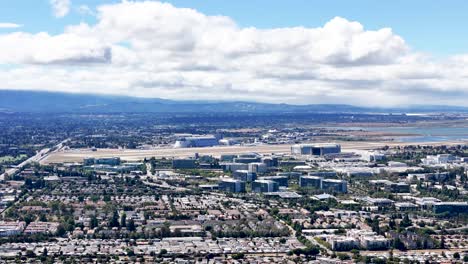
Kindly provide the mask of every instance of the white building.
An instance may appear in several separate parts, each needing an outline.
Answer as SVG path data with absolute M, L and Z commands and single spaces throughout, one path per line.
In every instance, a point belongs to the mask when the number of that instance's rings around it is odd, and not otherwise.
M 339 154 L 341 151 L 341 145 L 337 144 L 327 143 L 323 144 L 297 144 L 292 146 L 291 149 L 291 153 L 295 155 L 308 155 L 323 156 L 329 154 Z
M 181 148 L 200 147 L 208 147 L 215 146 L 219 144 L 218 139 L 217 137 L 210 135 L 206 136 L 196 136 L 182 137 L 177 140 L 174 146 L 176 148 Z
M 1 221 L 0 224 L 0 237 L 11 236 L 18 235 L 22 233 L 26 225 L 26 223 L 22 221 L 13 222 L 9 222 Z

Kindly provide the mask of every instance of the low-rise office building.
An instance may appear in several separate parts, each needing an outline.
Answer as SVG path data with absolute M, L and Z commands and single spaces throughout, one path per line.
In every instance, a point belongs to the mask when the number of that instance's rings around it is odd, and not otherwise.
M 275 181 L 281 187 L 288 187 L 288 177 L 284 176 L 265 176 L 258 179 L 264 180 L 268 180 Z
M 251 182 L 257 179 L 257 174 L 253 172 L 249 172 L 248 170 L 237 170 L 232 173 L 232 177 L 235 179 L 248 182 Z
M 246 190 L 246 185 L 245 181 L 238 180 L 230 178 L 224 178 L 226 179 L 221 179 L 218 186 L 219 186 L 219 190 L 225 191 L 228 192 L 245 192 Z
M 175 169 L 194 169 L 197 167 L 196 160 L 192 159 L 173 159 L 172 162 L 172 168 Z
M 261 193 L 268 192 L 276 192 L 279 190 L 279 186 L 277 182 L 270 180 L 257 180 L 253 182 L 252 183 L 252 191 L 255 192 Z

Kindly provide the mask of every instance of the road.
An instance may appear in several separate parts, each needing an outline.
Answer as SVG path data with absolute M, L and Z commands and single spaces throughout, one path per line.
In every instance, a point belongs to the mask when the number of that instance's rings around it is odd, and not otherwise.
M 63 151 L 64 145 L 69 139 L 67 139 L 62 141 L 56 145 L 52 148 L 46 148 L 41 150 L 35 155 L 24 161 L 18 165 L 13 168 L 6 170 L 5 173 L 1 174 L 0 177 L 0 181 L 4 180 L 6 175 L 11 175 L 15 174 L 25 166 L 31 163 L 36 162 L 40 163 L 42 161 L 46 158 L 52 153 L 59 151 Z

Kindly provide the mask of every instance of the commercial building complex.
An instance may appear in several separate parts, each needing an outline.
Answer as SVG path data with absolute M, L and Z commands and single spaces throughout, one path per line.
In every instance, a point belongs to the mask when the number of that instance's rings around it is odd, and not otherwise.
M 230 178 L 225 178 L 227 179 L 221 179 L 219 183 L 219 190 L 225 191 L 228 192 L 245 192 L 246 190 L 246 188 L 245 181 L 238 180 Z
M 257 180 L 253 182 L 252 183 L 252 191 L 255 192 L 259 193 L 270 192 L 276 192 L 279 190 L 279 186 L 277 182 L 270 180 Z

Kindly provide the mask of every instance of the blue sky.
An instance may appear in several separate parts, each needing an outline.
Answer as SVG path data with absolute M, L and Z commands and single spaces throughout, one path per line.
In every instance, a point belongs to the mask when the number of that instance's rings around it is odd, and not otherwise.
M 113 94 L 183 100 L 240 100 L 295 104 L 334 103 L 373 106 L 402 106 L 412 104 L 438 104 L 467 106 L 468 90 L 468 1 L 456 0 L 447 1 L 397 0 L 387 1 L 365 0 L 347 1 L 330 0 L 324 1 L 300 0 L 277 1 L 267 0 L 205 0 L 201 1 L 171 0 L 167 2 L 127 0 L 16 0 L 4 2 L 0 11 L 0 89 L 39 90 L 82 93 Z
M 354 21 L 359 21 L 368 29 L 377 29 L 385 27 L 391 27 L 395 33 L 403 37 L 410 47 L 436 55 L 445 55 L 468 52 L 468 1 L 460 0 L 437 1 L 417 0 L 394 0 L 390 1 L 358 0 L 351 1 L 343 0 L 329 0 L 325 1 L 303 0 L 274 1 L 268 0 L 240 0 L 230 1 L 208 0 L 198 1 L 177 0 L 173 1 L 165 1 L 173 4 L 178 7 L 186 7 L 193 8 L 207 15 L 223 15 L 231 17 L 240 25 L 246 27 L 270 28 L 299 26 L 314 27 L 321 26 L 334 17 L 339 16 Z M 48 0 L 16 0 L 3 2 L 0 13 L 1 22 L 10 22 L 24 25 L 23 30 L 30 32 L 46 31 L 52 33 L 60 33 L 66 25 L 82 22 L 94 22 L 94 17 L 81 15 L 75 10 L 82 5 L 86 5 L 92 8 L 102 4 L 117 3 L 121 1 L 83 0 L 73 0 L 71 13 L 63 18 L 56 18 L 52 15 Z M 7 29 L 0 29 L 0 32 L 7 32 Z

